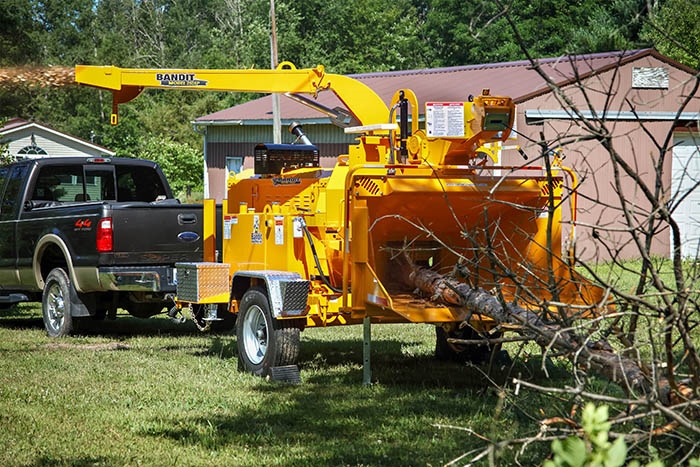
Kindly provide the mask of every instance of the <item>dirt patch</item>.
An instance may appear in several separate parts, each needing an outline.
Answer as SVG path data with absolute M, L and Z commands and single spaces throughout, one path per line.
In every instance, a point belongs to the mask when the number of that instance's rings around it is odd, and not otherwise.
M 117 342 L 113 342 L 100 344 L 78 344 L 58 342 L 46 344 L 46 348 L 53 350 L 68 349 L 73 349 L 95 351 L 104 351 L 127 350 L 131 349 L 129 345 Z

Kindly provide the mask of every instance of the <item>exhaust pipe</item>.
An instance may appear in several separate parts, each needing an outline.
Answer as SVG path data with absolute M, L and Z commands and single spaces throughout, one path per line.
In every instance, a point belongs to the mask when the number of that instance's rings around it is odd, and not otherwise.
M 309 139 L 302 130 L 300 122 L 295 121 L 290 124 L 288 128 L 289 132 L 297 137 L 297 141 L 301 141 L 304 145 L 313 145 Z

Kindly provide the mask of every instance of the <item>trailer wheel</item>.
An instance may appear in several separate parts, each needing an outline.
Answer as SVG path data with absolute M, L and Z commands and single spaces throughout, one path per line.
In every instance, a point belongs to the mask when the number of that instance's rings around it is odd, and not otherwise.
M 268 299 L 263 289 L 255 287 L 250 289 L 244 294 L 239 306 L 239 315 L 236 321 L 237 325 L 237 344 L 239 359 L 239 369 L 260 376 L 265 376 L 271 367 L 296 364 L 298 358 L 300 345 L 300 331 L 299 327 L 274 319 L 271 312 Z
M 470 362 L 477 364 L 487 362 L 491 353 L 491 349 L 487 346 L 466 345 L 448 342 L 448 338 L 465 339 L 477 339 L 479 336 L 473 329 L 467 326 L 461 329 L 457 328 L 449 332 L 440 326 L 436 326 L 436 337 L 435 356 L 438 360 L 447 361 Z
M 71 287 L 70 280 L 66 272 L 61 268 L 55 268 L 47 276 L 42 296 L 42 308 L 43 320 L 47 334 L 49 337 L 61 337 L 69 335 L 73 329 L 73 322 L 71 314 L 71 304 L 70 293 Z

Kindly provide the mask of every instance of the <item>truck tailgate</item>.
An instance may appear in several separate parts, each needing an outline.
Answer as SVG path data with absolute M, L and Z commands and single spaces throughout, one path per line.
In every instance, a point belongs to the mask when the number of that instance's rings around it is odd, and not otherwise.
M 113 234 L 113 249 L 115 261 L 122 264 L 143 264 L 147 263 L 172 264 L 182 261 L 203 261 L 203 210 L 201 205 L 160 204 L 156 203 L 117 203 L 112 206 Z

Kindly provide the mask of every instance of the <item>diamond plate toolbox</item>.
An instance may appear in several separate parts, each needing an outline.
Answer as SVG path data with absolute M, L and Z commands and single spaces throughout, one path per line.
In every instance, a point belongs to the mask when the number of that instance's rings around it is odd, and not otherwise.
M 229 264 L 206 262 L 199 262 L 197 263 L 176 263 L 177 275 L 177 296 L 178 300 L 193 302 L 198 302 L 217 295 L 229 293 Z

